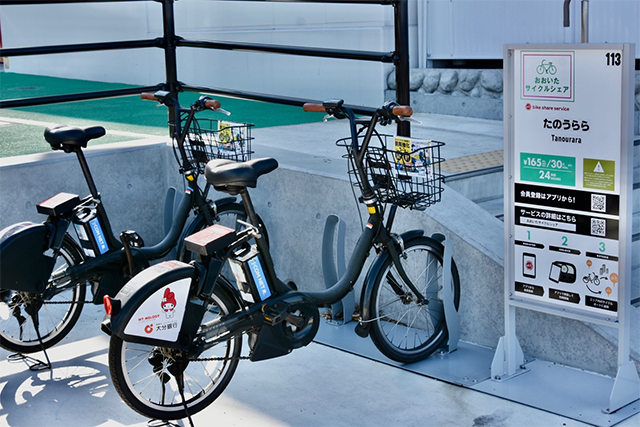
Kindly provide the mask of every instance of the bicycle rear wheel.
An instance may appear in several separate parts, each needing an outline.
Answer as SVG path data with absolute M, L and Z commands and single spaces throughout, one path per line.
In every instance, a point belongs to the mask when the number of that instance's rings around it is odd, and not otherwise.
M 109 347 L 109 369 L 115 388 L 123 400 L 135 411 L 147 417 L 162 420 L 180 419 L 199 412 L 213 402 L 223 391 L 230 381 L 237 367 L 241 352 L 242 336 L 231 337 L 226 341 L 205 351 L 194 361 L 187 352 L 166 348 L 127 342 L 112 334 Z M 209 306 L 202 323 L 224 316 L 238 309 L 237 302 L 220 287 L 216 286 L 212 295 Z M 184 404 L 180 391 L 176 375 L 186 363 L 183 373 L 184 389 Z
M 401 257 L 402 266 L 413 283 L 426 299 L 422 304 L 416 303 L 415 297 L 401 278 L 391 258 L 387 258 L 374 282 L 370 310 L 372 315 L 370 336 L 378 349 L 390 359 L 403 363 L 412 363 L 426 358 L 443 345 L 448 335 L 444 313 L 443 296 L 443 261 L 444 249 L 441 243 L 431 238 L 422 236 L 405 242 L 405 249 Z M 452 291 L 456 308 L 459 306 L 460 286 L 457 266 L 452 262 Z
M 72 284 L 68 283 L 54 283 L 50 281 L 45 292 L 53 295 L 46 298 L 41 294 L 10 290 L 0 288 L 0 346 L 10 351 L 21 353 L 32 353 L 42 350 L 31 314 L 36 310 L 39 323 L 39 330 L 44 348 L 49 348 L 57 343 L 69 333 L 77 321 L 83 308 L 86 292 L 86 282 Z M 53 274 L 60 273 L 72 266 L 82 262 L 83 258 L 70 236 L 66 235 L 56 259 Z

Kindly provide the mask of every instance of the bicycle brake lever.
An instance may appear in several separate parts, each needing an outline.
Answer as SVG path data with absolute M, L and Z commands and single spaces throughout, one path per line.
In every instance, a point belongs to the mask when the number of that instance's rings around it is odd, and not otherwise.
M 213 111 L 222 113 L 228 116 L 232 115 L 230 114 L 232 113 L 228 111 L 221 108 L 212 108 Z
M 416 123 L 418 125 L 422 125 L 422 122 L 414 118 L 406 116 L 397 116 L 398 120 L 400 121 L 404 121 Z
M 259 229 L 255 226 L 254 225 L 236 218 L 237 222 L 246 227 L 245 229 L 240 231 L 240 233 L 245 233 L 245 232 L 251 235 L 255 238 L 259 238 L 262 237 Z

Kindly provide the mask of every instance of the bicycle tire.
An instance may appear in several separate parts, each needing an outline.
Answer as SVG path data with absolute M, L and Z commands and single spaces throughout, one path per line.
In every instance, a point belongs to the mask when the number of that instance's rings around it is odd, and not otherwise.
M 422 305 L 417 304 L 406 284 L 404 284 L 390 257 L 385 260 L 373 284 L 370 311 L 372 315 L 370 335 L 377 348 L 388 358 L 401 363 L 413 363 L 427 358 L 443 345 L 448 336 L 443 303 L 443 266 L 444 248 L 440 242 L 428 237 L 421 236 L 405 242 L 404 252 L 401 256 L 402 264 L 408 276 L 427 299 L 427 303 Z M 460 291 L 459 275 L 455 262 L 452 262 L 452 289 L 455 307 L 459 307 Z M 391 287 L 392 282 L 400 286 L 404 292 L 401 296 Z
M 68 334 L 77 322 L 84 304 L 86 293 L 86 281 L 59 291 L 54 291 L 54 297 L 44 301 L 41 294 L 0 289 L 0 346 L 10 351 L 21 353 L 31 353 L 52 347 Z M 81 262 L 85 259 L 68 233 L 63 240 L 53 271 L 58 272 Z M 41 303 L 42 304 L 38 311 L 39 329 L 42 340 L 42 347 L 37 336 L 32 318 L 26 311 Z M 49 282 L 46 291 L 50 291 L 52 286 L 58 286 Z
M 205 351 L 198 359 L 217 357 L 224 359 L 216 361 L 190 361 L 184 371 L 184 390 L 186 409 L 183 404 L 178 388 L 175 376 L 171 373 L 172 363 L 179 357 L 180 351 L 140 344 L 126 342 L 112 334 L 108 351 L 109 369 L 115 388 L 122 399 L 134 410 L 144 416 L 160 420 L 172 420 L 185 418 L 202 410 L 212 403 L 225 389 L 236 370 L 242 348 L 242 336 L 238 335 L 230 338 L 223 343 Z M 218 316 L 223 316 L 235 311 L 239 308 L 235 299 L 221 286 L 215 286 L 209 307 L 202 322 L 209 321 Z

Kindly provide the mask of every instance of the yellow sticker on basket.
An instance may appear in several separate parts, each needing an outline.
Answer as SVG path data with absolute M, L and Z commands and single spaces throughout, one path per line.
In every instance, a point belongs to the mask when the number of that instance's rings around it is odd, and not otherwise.
M 374 214 L 376 213 L 376 209 L 375 206 L 368 206 L 368 211 L 370 214 Z

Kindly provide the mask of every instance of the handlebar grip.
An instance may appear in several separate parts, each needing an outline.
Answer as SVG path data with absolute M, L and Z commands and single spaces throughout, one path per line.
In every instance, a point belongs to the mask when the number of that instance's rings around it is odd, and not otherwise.
M 311 103 L 305 103 L 303 106 L 303 110 L 306 112 L 326 112 L 326 108 L 323 104 Z
M 154 94 L 144 92 L 146 93 L 141 93 L 140 97 L 144 100 L 158 101 L 158 99 Z
M 217 109 L 221 107 L 221 103 L 218 100 L 210 99 L 205 102 L 205 107 L 213 109 Z
M 407 105 L 399 105 L 395 107 L 394 107 L 392 111 L 392 113 L 396 116 L 401 116 L 410 117 L 413 113 L 412 107 L 411 107 Z

